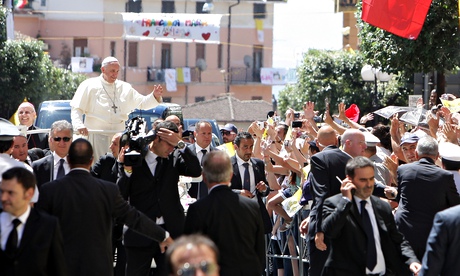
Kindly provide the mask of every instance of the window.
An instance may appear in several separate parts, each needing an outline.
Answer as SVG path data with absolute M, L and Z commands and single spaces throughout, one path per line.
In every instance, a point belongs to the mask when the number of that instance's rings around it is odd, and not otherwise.
M 217 56 L 218 54 L 217 60 L 217 64 L 218 62 L 217 67 L 219 68 L 223 68 L 223 48 L 222 44 L 218 44 L 218 51 Z
M 142 1 L 137 1 L 129 0 L 125 5 L 126 12 L 141 13 L 142 11 Z
M 163 98 L 163 102 L 166 103 L 171 103 L 172 101 L 172 97 L 161 97 Z
M 201 43 L 196 43 L 196 58 L 197 60 L 200 59 L 200 58 L 205 60 L 205 44 Z
M 128 67 L 137 67 L 138 65 L 138 42 L 129 42 L 128 45 Z
M 82 57 L 88 55 L 89 55 L 88 44 L 88 40 L 85 38 L 74 38 L 73 44 L 74 46 L 74 57 Z
M 254 100 L 262 100 L 262 96 L 252 96 L 251 99 Z
M 206 14 L 210 12 L 204 12 L 203 9 L 203 5 L 207 2 L 196 2 L 196 13 L 199 14 Z
M 162 69 L 171 68 L 171 44 L 164 43 L 162 44 L 161 53 L 161 67 Z
M 254 3 L 253 6 L 253 18 L 256 19 L 262 19 L 266 18 L 266 4 L 262 3 Z
M 40 3 L 41 6 L 44 7 L 46 6 L 46 0 L 41 0 Z
M 260 71 L 263 66 L 263 46 L 261 45 L 254 45 L 253 48 L 253 79 L 256 81 L 260 81 Z
M 195 97 L 195 102 L 201 102 L 205 101 L 205 97 L 203 96 L 198 96 L 200 97 Z
M 116 48 L 115 50 L 116 43 L 115 41 L 111 41 L 110 44 L 110 56 L 115 57 L 116 55 Z
M 173 1 L 168 1 L 164 0 L 162 1 L 162 5 L 161 12 L 164 13 L 175 13 L 175 2 Z

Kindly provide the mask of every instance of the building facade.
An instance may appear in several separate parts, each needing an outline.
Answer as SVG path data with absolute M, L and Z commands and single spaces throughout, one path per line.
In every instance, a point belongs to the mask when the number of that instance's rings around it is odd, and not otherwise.
M 261 100 L 272 102 L 271 86 L 262 84 L 260 80 L 260 71 L 262 67 L 272 68 L 273 25 L 273 2 L 239 0 L 235 1 L 217 0 L 197 1 L 193 0 L 171 1 L 152 0 L 148 1 L 118 0 L 35 0 L 22 9 L 16 9 L 14 18 L 15 30 L 26 35 L 39 38 L 47 44 L 50 57 L 57 64 L 67 66 L 71 57 L 93 57 L 95 71 L 105 56 L 115 56 L 123 66 L 119 78 L 131 83 L 139 92 L 146 94 L 150 92 L 155 84 L 165 84 L 165 69 L 189 67 L 191 80 L 188 84 L 178 81 L 176 91 L 166 91 L 164 97 L 165 101 L 183 105 L 212 99 L 224 94 L 230 94 L 241 100 Z M 122 14 L 124 12 L 201 14 L 202 13 L 223 14 L 220 25 L 220 43 L 212 44 L 149 40 L 125 40 Z M 95 72 L 88 75 L 93 76 L 99 74 Z

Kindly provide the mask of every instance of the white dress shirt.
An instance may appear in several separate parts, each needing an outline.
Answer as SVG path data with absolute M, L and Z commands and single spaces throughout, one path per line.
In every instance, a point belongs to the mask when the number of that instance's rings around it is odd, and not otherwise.
M 373 230 L 376 247 L 377 259 L 377 263 L 373 270 L 371 272 L 367 267 L 366 270 L 366 274 L 384 274 L 386 270 L 385 263 L 385 261 L 381 247 L 379 229 L 378 231 L 377 223 L 370 198 L 365 199 L 367 203 L 365 206 L 370 218 Z M 355 196 L 354 197 L 355 201 L 357 204 L 358 209 L 361 214 L 361 207 L 360 202 L 363 200 Z
M 208 151 L 205 153 L 209 153 L 210 151 L 210 145 L 209 145 L 205 148 L 200 147 L 196 142 L 195 144 L 196 152 L 196 156 L 198 157 L 200 164 L 202 164 L 202 160 L 204 155 L 202 151 L 200 151 L 204 149 Z
M 238 166 L 240 174 L 242 186 L 243 186 L 242 188 L 244 188 L 244 178 L 245 167 L 243 165 L 244 163 L 248 163 L 250 165 L 248 166 L 250 181 L 250 192 L 256 191 L 255 190 L 256 185 L 255 183 L 255 179 L 253 167 L 251 162 L 250 161 L 246 162 L 243 160 L 236 154 L 235 156 L 236 156 Z
M 0 213 L 0 236 L 1 246 L 2 250 L 5 250 L 5 248 L 9 235 L 13 228 L 13 220 L 17 218 L 11 215 L 11 214 L 4 211 Z M 25 224 L 29 216 L 31 209 L 32 208 L 28 205 L 26 210 L 21 216 L 17 217 L 21 222 L 22 223 L 17 226 L 18 240 L 18 248 L 21 240 L 24 230 Z
M 65 160 L 63 165 L 65 173 L 66 176 L 69 173 L 70 169 L 69 163 L 67 161 L 66 157 L 64 158 L 62 158 L 59 156 L 54 152 L 53 151 L 54 165 L 53 180 L 56 180 L 57 175 L 60 164 L 60 159 L 64 159 Z

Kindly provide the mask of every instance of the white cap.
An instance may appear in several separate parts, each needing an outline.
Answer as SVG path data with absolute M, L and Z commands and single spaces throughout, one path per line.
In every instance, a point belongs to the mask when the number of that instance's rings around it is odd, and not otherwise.
M 442 158 L 447 160 L 456 162 L 460 162 L 460 146 L 457 145 L 449 142 L 443 142 L 439 143 L 439 154 Z
M 365 138 L 366 145 L 369 147 L 375 147 L 380 141 L 378 137 L 374 135 L 366 129 L 364 128 L 360 128 L 362 129 L 358 129 L 364 134 Z
M 14 137 L 14 136 L 18 136 L 20 133 L 17 127 L 13 124 L 7 120 L 3 118 L 0 118 L 0 141 L 12 141 Z
M 111 63 L 119 63 L 119 62 L 115 57 L 109 56 L 110 57 L 106 57 L 102 62 L 101 66 L 104 67 L 107 65 L 109 65 Z

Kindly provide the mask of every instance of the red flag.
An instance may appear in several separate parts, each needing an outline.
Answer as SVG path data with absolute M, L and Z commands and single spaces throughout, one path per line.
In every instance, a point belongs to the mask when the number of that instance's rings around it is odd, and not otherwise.
M 425 21 L 432 0 L 363 0 L 362 9 L 362 20 L 372 25 L 402 37 L 414 40 L 417 39 Z

